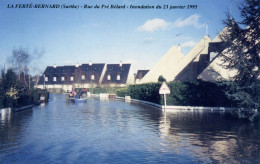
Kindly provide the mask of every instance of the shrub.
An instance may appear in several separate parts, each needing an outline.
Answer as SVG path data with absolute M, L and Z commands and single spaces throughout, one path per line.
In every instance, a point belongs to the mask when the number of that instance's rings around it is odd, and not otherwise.
M 40 99 L 40 97 L 43 97 L 41 96 L 45 97 L 45 102 L 47 102 L 49 98 L 49 92 L 46 90 L 39 89 L 35 89 L 31 91 L 32 98 L 32 102 L 34 103 L 38 103 Z
M 98 87 L 93 89 L 93 94 L 107 93 L 107 90 L 104 88 L 100 88 Z
M 116 91 L 116 95 L 119 97 L 122 97 L 129 96 L 129 92 L 127 88 L 121 88 L 123 89 L 119 89 Z
M 167 105 L 193 106 L 234 106 L 235 103 L 228 99 L 224 92 L 227 86 L 226 85 L 209 82 L 199 81 L 193 81 L 189 82 L 173 82 L 167 83 L 171 91 L 171 94 L 167 95 Z M 159 90 L 162 83 L 149 83 L 147 84 L 131 85 L 126 89 L 120 90 L 116 93 L 118 97 L 123 97 L 127 95 L 131 96 L 131 98 L 141 100 L 147 101 L 159 104 L 164 104 L 163 96 L 159 94 Z
M 166 80 L 161 74 L 158 79 L 158 82 L 165 82 Z

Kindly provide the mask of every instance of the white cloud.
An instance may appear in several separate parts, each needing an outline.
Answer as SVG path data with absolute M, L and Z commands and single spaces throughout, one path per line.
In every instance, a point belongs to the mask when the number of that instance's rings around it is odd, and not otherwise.
M 185 42 L 182 44 L 181 45 L 182 48 L 193 48 L 196 44 L 196 42 L 192 41 L 188 41 L 186 42 Z
M 173 24 L 174 27 L 180 27 L 189 26 L 193 26 L 199 29 L 199 28 L 203 28 L 205 25 L 206 24 L 201 24 L 200 25 L 199 20 L 201 16 L 197 14 L 194 14 L 192 15 L 187 18 L 183 20 L 179 18 L 179 19 L 176 20 Z
M 169 28 L 179 28 L 187 26 L 193 26 L 198 29 L 205 27 L 205 23 L 200 23 L 199 21 L 201 16 L 197 14 L 194 14 L 185 19 L 178 18 L 176 21 L 172 22 L 166 22 L 164 19 L 156 18 L 148 20 L 141 26 L 136 29 L 139 31 L 150 32 L 154 32 L 160 30 L 165 30 Z
M 152 32 L 160 30 L 164 30 L 168 28 L 170 23 L 169 23 L 162 19 L 156 18 L 155 19 L 147 20 L 142 26 L 138 27 L 138 29 L 136 30 L 141 31 L 148 32 Z

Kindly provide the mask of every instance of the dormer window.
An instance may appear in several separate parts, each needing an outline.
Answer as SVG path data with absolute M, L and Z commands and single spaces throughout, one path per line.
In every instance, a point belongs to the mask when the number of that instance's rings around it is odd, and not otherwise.
M 61 81 L 65 81 L 65 77 L 63 75 L 61 78 Z
M 45 77 L 45 81 L 48 81 L 48 77 Z
M 53 81 L 56 82 L 57 81 L 57 77 L 53 77 Z
M 95 76 L 93 75 L 91 75 L 91 80 L 95 80 Z
M 120 75 L 117 75 L 117 80 L 120 80 Z
M 74 81 L 74 77 L 72 75 L 70 78 L 70 81 Z
M 107 80 L 111 80 L 111 75 L 108 75 L 107 78 Z
M 85 75 L 81 75 L 81 80 L 85 80 Z

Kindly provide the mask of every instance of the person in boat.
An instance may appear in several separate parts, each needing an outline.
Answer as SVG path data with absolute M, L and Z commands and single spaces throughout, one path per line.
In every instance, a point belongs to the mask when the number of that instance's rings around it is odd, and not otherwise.
M 73 92 L 70 92 L 69 97 L 69 98 L 73 98 L 75 96 L 71 93 Z
M 76 99 L 80 99 L 80 95 L 79 92 L 77 92 L 75 97 Z

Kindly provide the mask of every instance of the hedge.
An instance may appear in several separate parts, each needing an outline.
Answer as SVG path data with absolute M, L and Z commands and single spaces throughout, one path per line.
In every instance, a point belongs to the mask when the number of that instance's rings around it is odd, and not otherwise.
M 193 81 L 189 82 L 173 82 L 167 83 L 171 91 L 171 94 L 167 95 L 167 105 L 195 106 L 223 106 L 230 107 L 235 105 L 235 103 L 228 99 L 224 92 L 226 87 L 225 85 L 210 82 L 198 81 Z M 159 94 L 159 89 L 162 83 L 146 83 L 148 84 L 131 85 L 126 89 L 118 90 L 116 93 L 118 97 L 123 97 L 127 95 L 134 99 L 142 100 L 151 102 L 159 104 L 163 104 L 163 96 Z
M 124 88 L 120 87 L 97 87 L 95 88 L 76 88 L 75 90 L 76 92 L 84 89 L 87 89 L 87 91 L 94 94 L 107 93 L 111 94 L 115 94 L 117 90 L 120 90 Z
M 45 102 L 47 102 L 49 98 L 49 92 L 47 90 L 35 89 L 30 91 L 29 92 L 29 93 L 19 96 L 19 99 L 18 97 L 16 107 L 20 107 L 32 104 L 38 104 L 41 96 L 45 97 Z

